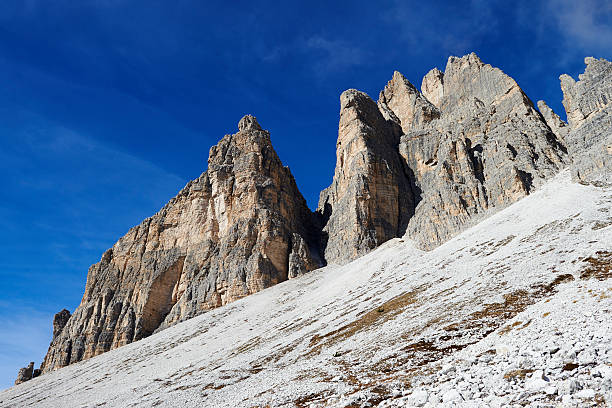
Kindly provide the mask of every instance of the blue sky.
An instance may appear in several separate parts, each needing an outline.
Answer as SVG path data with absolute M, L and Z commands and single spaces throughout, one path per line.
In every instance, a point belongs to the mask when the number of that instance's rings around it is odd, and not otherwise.
M 235 132 L 238 120 L 247 112 L 257 116 L 262 126 L 270 130 L 273 143 L 284 164 L 289 165 L 309 205 L 315 208 L 319 191 L 330 183 L 335 162 L 339 93 L 348 88 L 358 88 L 375 97 L 397 69 L 418 87 L 424 74 L 433 67 L 444 69 L 448 56 L 476 52 L 483 59 L 514 77 L 532 100 L 544 99 L 563 117 L 558 76 L 565 72 L 575 77 L 584 70 L 583 56 L 612 57 L 612 4 L 604 0 L 486 1 L 309 1 L 285 2 L 223 1 L 5 0 L 0 13 L 0 232 L 0 389 L 11 385 L 19 367 L 35 360 L 37 367 L 49 346 L 52 315 L 65 307 L 73 311 L 81 300 L 88 267 L 129 228 L 157 211 L 188 181 L 205 170 L 208 151 L 224 134 Z

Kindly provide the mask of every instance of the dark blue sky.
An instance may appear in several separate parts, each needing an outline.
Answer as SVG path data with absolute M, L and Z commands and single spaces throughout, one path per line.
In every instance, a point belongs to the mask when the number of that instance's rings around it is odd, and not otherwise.
M 11 385 L 19 367 L 34 359 L 38 366 L 50 341 L 52 315 L 64 307 L 73 311 L 81 300 L 88 267 L 129 228 L 157 211 L 189 180 L 204 172 L 209 148 L 225 134 L 235 132 L 238 120 L 247 112 L 257 116 L 262 126 L 270 131 L 273 143 L 284 164 L 289 165 L 309 205 L 315 208 L 319 191 L 330 183 L 335 162 L 339 93 L 348 88 L 358 88 L 375 97 L 397 69 L 419 88 L 423 75 L 434 66 L 443 70 L 448 56 L 476 52 L 484 60 L 513 76 L 533 100 L 544 99 L 563 116 L 558 76 L 565 72 L 575 77 L 584 69 L 583 56 L 612 57 L 612 4 L 604 0 L 499 1 L 348 1 L 260 2 L 71 0 L 5 0 L 0 13 L 0 232 L 0 389 Z

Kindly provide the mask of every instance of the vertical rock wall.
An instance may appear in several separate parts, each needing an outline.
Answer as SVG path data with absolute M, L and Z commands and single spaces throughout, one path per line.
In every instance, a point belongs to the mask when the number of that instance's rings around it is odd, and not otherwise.
M 561 75 L 560 80 L 564 96 L 563 103 L 566 111 L 570 129 L 567 140 L 572 159 L 572 174 L 574 179 L 583 182 L 601 182 L 612 183 L 612 63 L 604 59 L 597 59 L 588 56 L 585 60 L 586 69 L 577 82 L 568 75 Z
M 191 182 L 158 213 L 132 229 L 102 256 L 101 261 L 90 268 L 82 302 L 72 316 L 62 314 L 55 317 L 54 338 L 41 368 L 45 372 L 88 358 L 147 336 L 154 332 L 213 308 L 231 302 L 323 265 L 318 250 L 318 234 L 314 224 L 314 217 L 300 193 L 288 168 L 284 167 L 271 145 L 269 133 L 261 128 L 253 116 L 246 116 L 240 121 L 238 133 L 224 137 L 217 145 L 211 148 L 207 172 Z

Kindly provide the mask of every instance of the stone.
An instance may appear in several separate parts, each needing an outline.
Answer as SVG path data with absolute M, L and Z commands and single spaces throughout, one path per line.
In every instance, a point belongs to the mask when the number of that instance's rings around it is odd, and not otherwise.
M 447 404 L 450 403 L 458 403 L 464 400 L 460 393 L 455 389 L 451 389 L 443 394 L 442 399 L 443 402 Z
M 28 366 L 20 369 L 18 373 L 17 378 L 13 384 L 17 385 L 30 380 L 33 378 L 34 364 L 34 362 L 30 362 Z
M 578 398 L 585 399 L 593 399 L 595 396 L 595 391 L 592 389 L 585 389 L 576 393 L 574 396 Z
M 423 390 L 417 390 L 413 392 L 406 399 L 406 403 L 410 406 L 420 407 L 424 406 L 427 402 L 429 395 L 427 391 Z
M 500 70 L 482 62 L 474 53 L 460 58 L 450 57 L 439 86 L 443 86 L 442 98 L 439 102 L 440 117 L 419 128 L 415 127 L 400 137 L 400 152 L 409 170 L 415 192 L 416 209 L 407 226 L 406 236 L 413 239 L 424 249 L 432 249 L 449 239 L 479 219 L 524 197 L 562 169 L 568 161 L 566 148 L 556 136 L 515 81 Z
M 586 68 L 584 73 L 579 75 L 579 82 L 567 75 L 561 75 L 560 79 L 564 97 L 563 102 L 567 115 L 569 126 L 567 141 L 572 160 L 572 175 L 575 180 L 585 182 L 599 182 L 612 183 L 612 63 L 604 59 L 597 59 L 588 56 L 585 60 Z
M 441 112 L 429 101 L 399 72 L 395 71 L 392 78 L 381 92 L 377 103 L 380 111 L 386 119 L 395 121 L 402 129 L 404 133 L 415 127 L 420 127 L 439 117 Z
M 444 97 L 444 73 L 439 70 L 438 68 L 434 68 L 428 72 L 422 80 L 421 91 L 428 101 L 438 108 L 440 108 L 442 101 Z
M 319 239 L 315 216 L 308 208 L 288 168 L 283 166 L 271 144 L 269 133 L 262 129 L 254 117 L 249 115 L 240 120 L 237 133 L 225 136 L 210 152 L 207 171 L 189 183 L 159 212 L 132 229 L 101 257 L 101 261 L 90 268 L 82 301 L 72 316 L 65 310 L 54 317 L 54 337 L 41 368 L 45 372 L 94 356 L 145 337 L 155 332 L 323 265 L 323 259 L 318 250 Z
M 567 143 L 566 139 L 569 132 L 569 128 L 566 122 L 565 122 L 547 105 L 545 101 L 541 100 L 537 102 L 538 109 L 542 115 L 546 123 L 550 128 L 556 136 L 563 144 Z
M 337 161 L 332 184 L 321 192 L 317 213 L 322 221 L 324 256 L 328 263 L 344 263 L 364 254 L 390 239 L 401 235 L 405 229 L 413 207 L 411 189 L 398 150 L 398 146 L 401 128 L 395 121 L 385 119 L 375 102 L 365 93 L 355 90 L 347 90 L 340 96 L 340 117 L 337 147 Z

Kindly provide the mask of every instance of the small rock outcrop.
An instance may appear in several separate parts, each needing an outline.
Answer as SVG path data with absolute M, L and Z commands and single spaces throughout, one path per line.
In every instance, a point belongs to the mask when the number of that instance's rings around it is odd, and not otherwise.
M 66 325 L 71 316 L 71 314 L 67 309 L 63 309 L 63 310 L 55 314 L 53 322 L 53 340 L 61 333 L 63 329 Z
M 378 103 L 379 108 L 384 117 L 388 120 L 392 120 L 400 126 L 405 133 L 416 127 L 420 127 L 425 125 L 440 116 L 439 110 L 431 103 L 399 72 L 395 71 L 392 78 L 380 93 Z
M 261 128 L 254 117 L 247 115 L 239 122 L 237 134 L 225 136 L 210 152 L 207 171 L 191 182 L 157 214 L 133 228 L 102 256 L 101 261 L 90 268 L 82 301 L 72 316 L 66 311 L 59 312 L 54 318 L 54 337 L 41 369 L 45 372 L 94 356 L 140 339 L 171 325 L 321 266 L 323 262 L 318 249 L 319 240 L 314 215 L 308 208 L 288 168 L 283 166 L 271 144 L 269 133 Z
M 574 179 L 583 182 L 612 182 L 612 63 L 604 59 L 596 59 L 588 56 L 585 60 L 586 69 L 577 82 L 568 75 L 561 75 L 560 79 L 564 97 L 563 102 L 567 115 L 569 126 L 569 133 L 566 138 L 572 159 L 572 174 Z
M 443 81 L 444 75 L 438 68 L 434 68 L 428 72 L 422 80 L 421 91 L 427 100 L 431 102 L 435 107 L 440 108 L 444 95 L 444 85 Z
M 18 373 L 17 379 L 15 380 L 14 384 L 17 385 L 30 380 L 33 378 L 34 366 L 34 362 L 30 362 L 28 366 L 20 369 Z
M 545 101 L 540 100 L 537 104 L 538 108 L 544 119 L 547 124 L 560 141 L 567 145 L 567 137 L 569 132 L 569 128 L 566 122 L 561 119 L 546 103 Z

